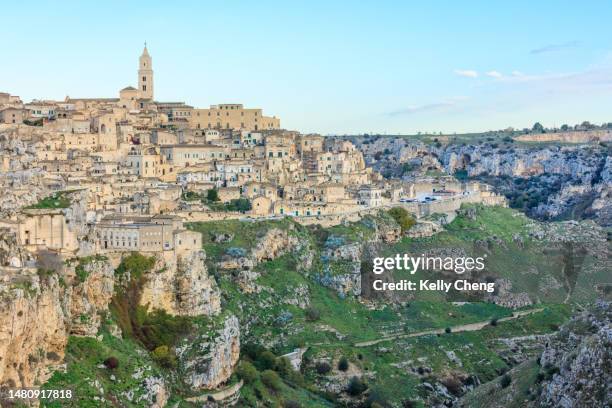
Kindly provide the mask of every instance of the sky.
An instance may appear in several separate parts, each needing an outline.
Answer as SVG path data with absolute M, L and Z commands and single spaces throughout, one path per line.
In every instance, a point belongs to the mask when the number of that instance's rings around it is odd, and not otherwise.
M 137 85 L 138 58 L 146 41 L 153 59 L 156 101 L 183 101 L 198 108 L 220 103 L 237 103 L 264 109 L 264 114 L 280 117 L 283 128 L 325 134 L 451 132 L 472 132 L 514 127 L 531 127 L 536 120 L 549 127 L 590 121 L 594 123 L 612 122 L 612 2 L 608 1 L 331 1 L 170 1 L 32 2 L 8 2 L 1 7 L 0 90 L 21 96 L 22 100 L 74 97 L 116 97 L 121 87 Z

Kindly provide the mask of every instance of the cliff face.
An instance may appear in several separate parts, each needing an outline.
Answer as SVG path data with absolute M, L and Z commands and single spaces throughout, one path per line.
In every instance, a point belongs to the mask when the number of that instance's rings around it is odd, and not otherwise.
M 210 332 L 201 334 L 177 348 L 177 353 L 179 360 L 179 370 L 186 384 L 195 390 L 200 389 L 211 389 L 220 385 L 229 379 L 239 358 L 240 344 L 240 331 L 238 319 L 234 315 L 228 315 Z
M 63 361 L 65 347 L 67 343 L 66 313 L 61 302 L 63 292 L 57 276 L 48 277 L 43 283 L 37 276 L 15 276 L 15 281 L 8 284 L 0 284 L 0 384 L 12 387 L 29 387 L 46 380 L 49 376 L 48 367 L 59 364 Z
M 229 271 L 236 271 L 236 282 L 244 293 L 249 293 L 257 292 L 260 290 L 255 281 L 260 274 L 253 270 L 255 266 L 262 262 L 274 259 L 295 249 L 299 244 L 298 239 L 287 230 L 278 228 L 271 228 L 262 237 L 258 239 L 253 248 L 248 252 L 242 248 L 230 248 L 222 258 L 218 265 L 218 269 Z
M 147 273 L 141 296 L 140 304 L 144 306 L 148 305 L 149 309 L 162 309 L 171 314 L 184 316 L 211 315 L 219 314 L 220 308 L 220 293 L 215 281 L 209 274 L 205 263 L 206 255 L 204 251 L 194 251 L 180 256 L 176 259 L 169 257 L 165 259 L 159 258 L 152 272 Z
M 90 261 L 81 263 L 77 267 L 79 271 L 76 277 L 77 284 L 67 289 L 66 297 L 66 301 L 69 305 L 70 325 L 70 334 L 85 336 L 96 336 L 100 323 L 100 313 L 108 310 L 108 306 L 114 292 L 114 270 L 110 264 L 106 259 L 94 259 Z M 79 276 L 86 276 L 83 282 L 79 281 Z
M 561 329 L 557 335 L 551 338 L 540 358 L 540 366 L 553 373 L 551 380 L 543 382 L 539 401 L 541 405 L 568 408 L 605 406 L 605 403 L 612 400 L 612 388 L 610 382 L 612 375 L 612 304 L 608 302 L 598 302 L 593 309 L 583 313 L 575 318 Z

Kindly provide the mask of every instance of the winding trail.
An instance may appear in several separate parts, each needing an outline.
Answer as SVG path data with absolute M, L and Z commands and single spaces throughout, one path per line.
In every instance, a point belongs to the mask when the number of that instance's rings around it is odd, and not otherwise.
M 368 347 L 383 342 L 401 338 L 419 337 L 429 335 L 446 333 L 444 328 L 442 329 L 435 329 L 412 333 L 404 333 L 385 337 L 378 339 L 363 342 L 359 342 L 354 344 L 355 347 Z M 490 324 L 490 320 L 454 326 L 451 326 L 451 332 L 454 333 L 470 331 L 478 331 Z M 524 316 L 540 312 L 545 309 L 542 308 L 533 309 L 513 312 L 512 316 L 501 318 L 496 321 L 500 322 L 509 321 Z

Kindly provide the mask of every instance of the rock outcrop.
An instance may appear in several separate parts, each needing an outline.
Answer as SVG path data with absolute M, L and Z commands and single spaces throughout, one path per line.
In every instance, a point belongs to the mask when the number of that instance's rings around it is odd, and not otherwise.
M 181 255 L 176 259 L 170 256 L 166 259 L 158 258 L 153 270 L 147 274 L 141 293 L 140 304 L 151 309 L 161 309 L 171 314 L 189 316 L 205 315 L 209 316 L 218 314 L 220 310 L 220 293 L 216 282 L 212 276 L 208 274 L 208 270 L 205 263 L 206 255 L 202 249 Z
M 233 314 L 225 317 L 212 329 L 207 333 L 199 334 L 195 339 L 191 339 L 177 348 L 177 354 L 179 361 L 179 370 L 186 384 L 194 390 L 215 388 L 228 380 L 232 374 L 233 370 L 239 359 L 240 341 L 240 329 L 238 320 Z
M 64 357 L 64 350 L 67 343 L 66 313 L 61 302 L 63 290 L 56 275 L 50 276 L 42 280 L 34 274 L 30 276 L 23 275 L 11 277 L 11 281 L 0 283 L 0 385 L 16 388 L 29 387 L 45 381 L 49 375 L 48 367 L 61 364 Z M 2 271 L 3 278 L 10 278 L 6 274 Z
M 76 268 L 78 270 L 75 280 L 77 284 L 71 287 L 67 288 L 66 300 L 70 306 L 69 306 L 71 321 L 69 330 L 70 334 L 85 336 L 96 336 L 100 323 L 100 312 L 108 311 L 108 306 L 113 295 L 114 291 L 114 270 L 106 258 L 86 258 L 80 261 Z
M 550 406 L 567 408 L 590 407 L 603 407 L 612 400 L 612 303 L 599 301 L 593 309 L 582 313 L 562 328 L 556 336 L 552 337 L 540 358 L 540 365 L 543 369 L 552 374 L 552 378 L 542 383 L 542 391 L 538 399 L 541 406 Z

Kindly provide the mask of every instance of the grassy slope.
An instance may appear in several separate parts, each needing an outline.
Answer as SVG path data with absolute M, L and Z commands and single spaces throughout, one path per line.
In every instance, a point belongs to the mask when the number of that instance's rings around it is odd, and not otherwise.
M 419 358 L 437 373 L 459 368 L 449 361 L 446 351 L 454 351 L 462 361 L 463 371 L 477 375 L 484 381 L 494 378 L 507 366 L 498 356 L 491 340 L 500 337 L 551 332 L 566 319 L 570 311 L 570 307 L 548 305 L 543 312 L 490 327 L 478 332 L 401 339 L 366 348 L 354 348 L 355 342 L 379 338 L 383 334 L 402 332 L 414 332 L 507 316 L 512 312 L 508 309 L 488 303 L 472 303 L 460 306 L 445 301 L 443 296 L 429 294 L 420 296 L 407 307 L 383 306 L 373 310 L 352 299 L 341 299 L 334 292 L 315 283 L 312 279 L 297 271 L 296 256 L 289 254 L 257 267 L 261 275 L 256 282 L 264 289 L 261 293 L 245 295 L 238 290 L 229 276 L 220 275 L 220 283 L 227 306 L 243 320 L 254 320 L 245 339 L 270 346 L 279 355 L 300 346 L 310 346 L 308 357 L 337 359 L 343 354 L 363 370 L 376 373 L 370 385 L 378 393 L 393 401 L 414 397 L 420 394 L 420 378 L 394 366 L 410 360 L 414 366 Z M 538 244 L 529 240 L 526 227 L 529 220 L 512 210 L 481 208 L 475 221 L 460 217 L 448 227 L 447 231 L 432 238 L 406 239 L 384 250 L 388 254 L 419 251 L 440 247 L 460 247 L 472 252 L 474 239 L 485 239 L 495 235 L 504 241 L 504 247 L 493 248 L 488 264 L 489 270 L 497 276 L 509 277 L 519 290 L 537 291 L 537 284 L 526 280 L 522 271 L 533 265 L 545 271 L 547 266 Z M 342 237 L 345 244 L 369 238 L 368 221 L 348 226 L 339 226 L 328 229 L 326 236 Z M 298 287 L 308 287 L 311 304 L 322 315 L 317 322 L 308 321 L 305 311 L 287 303 Z M 247 249 L 252 244 L 253 226 L 248 225 L 243 235 L 224 245 L 228 247 L 245 245 Z M 210 231 L 216 230 L 216 225 L 196 224 L 191 229 Z M 511 238 L 518 233 L 525 241 L 525 248 L 519 248 Z M 306 378 L 313 383 L 322 380 L 316 373 L 306 370 Z M 280 324 L 277 318 L 288 311 L 293 316 L 289 322 Z M 545 300 L 554 301 L 564 298 L 564 292 Z M 205 248 L 210 249 L 211 243 L 204 242 Z M 380 348 L 389 349 L 381 353 Z
M 425 380 L 408 369 L 417 366 L 432 367 L 434 377 L 454 369 L 477 375 L 483 382 L 494 378 L 507 366 L 497 353 L 495 338 L 552 332 L 572 312 L 569 306 L 555 305 L 566 296 L 562 288 L 546 294 L 543 312 L 490 326 L 480 331 L 397 339 L 366 347 L 354 347 L 356 342 L 376 339 L 391 333 L 409 333 L 508 316 L 512 311 L 503 307 L 483 302 L 455 305 L 439 294 L 419 294 L 406 305 L 379 305 L 372 309 L 352 298 L 342 299 L 334 292 L 316 283 L 312 276 L 321 266 L 321 251 L 328 237 L 340 238 L 343 243 L 362 242 L 372 236 L 372 219 L 367 218 L 357 223 L 330 228 L 324 231 L 303 228 L 288 220 L 256 222 L 226 221 L 190 224 L 189 228 L 202 233 L 209 269 L 216 274 L 223 296 L 223 308 L 240 318 L 244 343 L 255 342 L 266 345 L 279 355 L 301 346 L 308 346 L 307 360 L 327 359 L 336 362 L 340 356 L 346 356 L 356 369 L 372 375 L 368 382 L 371 390 L 385 400 L 393 402 L 426 397 L 420 383 Z M 528 219 L 513 210 L 480 207 L 475 221 L 460 216 L 443 232 L 431 238 L 413 239 L 405 238 L 397 244 L 383 247 L 380 256 L 407 252 L 416 253 L 437 248 L 460 247 L 470 254 L 474 249 L 474 241 L 495 235 L 503 241 L 503 245 L 493 245 L 487 261 L 488 273 L 510 279 L 517 290 L 538 293 L 540 278 L 557 273 L 542 254 L 540 244 L 530 239 L 527 233 Z M 67 353 L 68 373 L 56 373 L 46 386 L 60 388 L 74 383 L 82 396 L 82 406 L 97 392 L 86 379 L 99 379 L 108 397 L 118 396 L 137 381 L 130 376 L 138 366 L 148 366 L 153 374 L 163 374 L 171 385 L 172 401 L 188 407 L 180 396 L 184 392 L 171 373 L 160 368 L 137 342 L 128 339 L 121 341 L 103 332 L 103 340 L 71 338 Z M 229 248 L 243 248 L 248 252 L 271 227 L 287 229 L 303 242 L 308 241 L 316 250 L 313 271 L 298 271 L 298 254 L 289 254 L 256 266 L 261 275 L 257 280 L 262 289 L 261 293 L 244 294 L 238 288 L 230 274 L 216 271 L 216 263 Z M 306 386 L 285 382 L 279 392 L 271 392 L 259 381 L 245 386 L 242 392 L 244 401 L 267 401 L 270 405 L 289 400 L 299 401 L 304 406 L 325 406 L 325 402 L 312 386 L 327 381 L 314 371 L 311 364 L 306 364 L 304 374 Z M 290 303 L 300 288 L 307 289 L 310 305 L 321 314 L 317 321 L 308 320 L 304 309 Z M 122 381 L 110 381 L 110 371 L 97 366 L 112 353 L 123 363 L 114 375 Z M 592 297 L 592 277 L 578 279 L 579 293 L 586 298 Z M 230 233 L 234 238 L 228 243 L 214 243 L 211 238 L 220 233 Z M 526 247 L 520 248 L 512 239 L 517 234 L 523 238 Z M 447 357 L 448 351 L 453 351 L 461 361 L 461 366 Z M 535 265 L 539 273 L 525 274 L 526 269 Z M 278 318 L 287 315 L 291 317 L 282 321 Z

